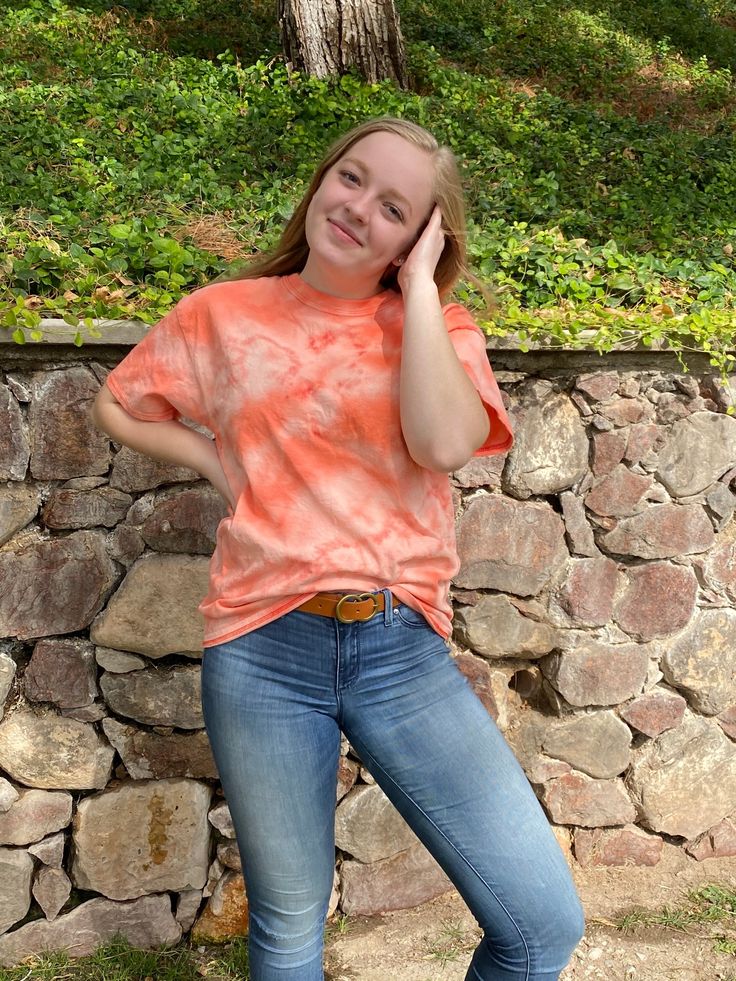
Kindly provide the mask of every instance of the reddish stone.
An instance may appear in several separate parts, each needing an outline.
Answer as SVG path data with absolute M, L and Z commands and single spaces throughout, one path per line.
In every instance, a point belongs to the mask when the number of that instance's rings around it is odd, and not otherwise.
M 491 679 L 491 669 L 488 663 L 481 658 L 471 654 L 460 654 L 455 657 L 455 662 L 460 670 L 469 682 L 471 687 L 493 719 L 497 722 L 499 713 L 495 698 L 493 693 Z
M 718 715 L 717 720 L 724 732 L 731 738 L 736 740 L 736 703 Z
M 193 926 L 190 938 L 195 942 L 222 942 L 237 937 L 248 936 L 248 916 L 249 908 L 242 873 L 227 870 L 218 882 L 204 910 Z
M 575 858 L 581 866 L 655 866 L 661 858 L 664 841 L 659 837 L 645 832 L 634 825 L 629 825 L 624 827 L 607 829 L 596 828 L 592 830 L 576 829 L 574 836 L 574 846 Z
M 655 451 L 665 438 L 665 429 L 655 424 L 635 424 L 630 427 L 624 457 L 628 463 L 637 463 Z
M 680 695 L 661 688 L 656 688 L 637 697 L 622 707 L 619 711 L 620 717 L 640 732 L 653 738 L 666 730 L 674 728 L 680 724 L 683 718 L 686 705 L 686 700 Z
M 608 780 L 595 779 L 575 771 L 550 780 L 542 789 L 542 801 L 555 823 L 594 827 L 627 824 L 636 820 L 636 811 L 620 779 Z
M 579 376 L 576 381 L 576 388 L 584 393 L 595 401 L 604 401 L 612 397 L 617 391 L 619 387 L 619 377 L 617 372 L 595 372 Z
M 79 366 L 60 370 L 36 373 L 32 379 L 32 399 L 29 410 L 29 425 L 31 436 L 31 472 L 36 479 L 60 479 L 106 473 L 110 464 L 110 439 L 95 426 L 89 413 L 90 406 L 99 388 L 96 378 L 88 369 Z
M 368 864 L 350 860 L 344 861 L 341 867 L 341 906 L 344 912 L 350 915 L 372 915 L 390 910 L 414 907 L 430 900 L 450 890 L 453 885 L 422 844 L 418 843 L 391 857 Z
M 618 574 L 617 565 L 612 559 L 602 557 L 573 560 L 567 579 L 559 595 L 560 606 L 579 624 L 587 626 L 602 626 L 611 619 Z
M 592 529 L 587 520 L 584 504 L 580 498 L 570 491 L 563 492 L 560 496 L 565 526 L 565 537 L 571 552 L 578 555 L 587 556 L 597 556 L 599 552 L 595 542 Z
M 546 503 L 520 502 L 494 494 L 473 499 L 457 523 L 457 540 L 461 566 L 454 583 L 463 588 L 489 588 L 506 591 L 521 596 L 536 595 L 557 570 L 568 554 L 564 541 L 564 527 L 560 516 Z
M 644 641 L 678 632 L 686 626 L 694 612 L 698 586 L 697 580 L 691 569 L 664 562 L 654 562 L 628 569 L 629 585 L 618 606 L 615 615 L 616 622 L 624 631 L 637 638 Z
M 699 505 L 660 504 L 651 506 L 641 513 L 619 521 L 614 529 L 602 537 L 601 544 L 606 550 L 621 555 L 631 555 L 649 559 L 674 557 L 707 551 L 716 539 L 712 524 L 703 507 Z
M 642 399 L 620 399 L 608 405 L 601 406 L 599 410 L 600 414 L 617 426 L 621 427 L 642 422 L 651 419 L 654 411 L 651 403 Z
M 131 496 L 109 487 L 103 487 L 92 490 L 83 490 L 62 488 L 52 493 L 42 512 L 42 519 L 48 528 L 86 528 L 102 525 L 106 527 L 113 527 L 123 519 L 132 502 Z
M 141 531 L 144 542 L 157 551 L 210 555 L 214 548 L 218 525 L 227 513 L 227 505 L 214 488 L 204 484 L 176 492 L 158 498 L 152 513 L 144 522 Z
M 708 554 L 704 568 L 705 578 L 710 587 L 719 591 L 724 591 L 730 599 L 736 600 L 736 538 L 729 528 L 725 533 L 729 537 L 721 544 L 717 544 Z
M 96 678 L 96 665 L 93 646 L 90 642 L 79 639 L 60 638 L 41 640 L 35 645 L 32 657 L 24 675 L 24 692 L 30 701 L 50 702 L 62 708 L 72 708 L 90 705 L 98 693 Z
M 686 851 L 699 861 L 709 858 L 719 858 L 736 856 L 736 817 L 732 816 L 723 820 L 694 841 L 686 845 Z
M 613 432 L 596 433 L 593 437 L 593 452 L 592 471 L 597 476 L 602 476 L 611 472 L 622 460 L 627 444 L 627 439 L 625 433 Z
M 586 496 L 585 503 L 589 509 L 602 516 L 621 516 L 631 514 L 636 506 L 642 499 L 653 483 L 651 478 L 633 473 L 624 465 L 619 465 L 608 475 L 598 482 Z
M 337 786 L 337 801 L 341 800 L 355 784 L 360 767 L 356 762 L 341 755 L 338 763 Z

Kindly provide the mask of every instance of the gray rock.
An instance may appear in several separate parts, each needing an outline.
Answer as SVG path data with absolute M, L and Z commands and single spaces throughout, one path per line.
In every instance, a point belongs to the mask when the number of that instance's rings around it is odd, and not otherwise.
M 100 685 L 107 703 L 114 712 L 148 725 L 174 726 L 185 729 L 195 729 L 204 727 L 200 695 L 201 675 L 199 665 L 187 665 L 162 669 L 154 668 L 123 674 L 104 673 L 100 679 Z
M 597 780 L 575 771 L 549 780 L 543 787 L 541 799 L 555 824 L 575 825 L 586 827 L 597 827 L 628 824 L 636 820 L 636 812 L 621 780 Z
M 567 395 L 560 393 L 546 397 L 543 401 L 527 405 L 516 428 L 514 446 L 509 453 L 502 480 L 504 490 L 515 497 L 526 499 L 533 495 L 553 494 L 571 487 L 583 476 L 588 466 L 589 441 L 578 411 Z
M 337 846 L 363 863 L 378 861 L 402 851 L 416 843 L 417 838 L 379 787 L 375 785 L 355 788 L 343 800 L 336 809 L 335 834 Z
M 90 705 L 98 694 L 93 646 L 87 641 L 77 638 L 51 638 L 38 641 L 24 676 L 24 692 L 28 700 L 49 702 L 61 708 L 74 708 Z
M 63 832 L 58 832 L 36 843 L 29 845 L 28 852 L 40 860 L 45 865 L 54 868 L 61 868 L 63 861 L 63 857 L 65 845 L 65 836 Z
M 227 514 L 227 506 L 221 496 L 211 485 L 201 483 L 195 487 L 166 492 L 157 498 L 153 512 L 145 521 L 142 527 L 142 536 L 147 545 L 159 552 L 180 552 L 194 554 L 212 555 L 216 542 L 216 532 L 221 521 Z
M 16 399 L 8 386 L 0 384 L 0 480 L 13 480 L 24 481 L 31 452 L 20 408 Z
M 102 647 L 98 647 L 95 651 L 96 660 L 99 666 L 110 673 L 125 673 L 140 670 L 145 668 L 147 663 L 145 659 L 137 655 Z
M 33 859 L 25 850 L 0 847 L 0 935 L 26 916 L 29 909 L 31 900 L 31 883 L 33 871 Z M 3 942 L 0 938 L 0 950 Z
M 31 472 L 36 479 L 59 479 L 104 474 L 110 466 L 110 446 L 108 437 L 97 429 L 92 421 L 89 410 L 99 388 L 94 376 L 86 367 L 77 366 L 57 370 L 36 372 L 30 376 L 31 392 L 32 396 L 28 415 L 31 440 Z
M 176 920 L 183 932 L 188 932 L 192 926 L 198 913 L 202 900 L 202 890 L 187 890 L 179 893 L 177 901 L 175 916 Z
M 92 531 L 80 531 L 59 539 L 38 542 L 22 548 L 0 552 L 0 578 L 6 586 L 0 593 L 0 634 L 24 639 L 77 632 L 87 626 L 100 609 L 117 579 L 117 570 L 107 554 L 103 534 Z
M 129 775 L 134 779 L 181 777 L 200 779 L 217 779 L 218 775 L 207 736 L 204 731 L 188 734 L 163 735 L 124 725 L 113 719 L 105 719 L 102 728 L 110 742 L 118 752 Z
M 627 779 L 627 784 L 639 811 L 640 823 L 654 831 L 694 839 L 733 812 L 736 781 L 736 747 L 723 732 L 717 722 L 687 713 L 680 725 L 647 742 L 636 751 Z
M 212 808 L 208 815 L 208 819 L 211 825 L 225 837 L 231 839 L 235 839 L 235 832 L 228 805 L 225 801 L 221 801 Z
M 595 543 L 593 531 L 586 518 L 584 505 L 581 499 L 572 492 L 566 491 L 560 495 L 565 527 L 565 537 L 571 554 L 591 557 L 599 555 L 599 551 Z
M 203 620 L 197 609 L 208 588 L 208 558 L 198 557 L 148 555 L 138 560 L 131 568 L 106 609 L 92 626 L 90 636 L 94 643 L 101 646 L 144 654 L 155 659 L 171 653 L 183 653 L 193 656 L 201 656 L 203 644 Z
M 691 625 L 668 646 L 661 663 L 664 676 L 670 684 L 684 692 L 691 705 L 704 715 L 716 715 L 725 710 L 734 699 L 736 692 L 736 660 L 733 655 L 736 648 L 736 611 L 724 609 L 701 610 Z
M 5 812 L 18 800 L 19 796 L 18 792 L 9 781 L 0 776 L 0 814 Z
M 97 526 L 112 527 L 123 519 L 132 502 L 133 497 L 107 486 L 90 490 L 80 490 L 63 487 L 54 491 L 45 505 L 42 514 L 44 524 L 50 528 L 88 528 Z
M 209 833 L 207 813 L 211 795 L 211 788 L 199 782 L 180 778 L 155 781 L 127 782 L 115 788 L 86 798 L 79 803 L 73 826 L 74 857 L 71 874 L 76 887 L 93 890 L 113 899 L 132 899 L 149 893 L 167 890 L 180 891 L 202 888 L 206 880 L 209 861 Z
M 583 635 L 563 652 L 550 655 L 540 662 L 544 675 L 569 704 L 577 706 L 616 705 L 641 692 L 647 676 L 649 653 L 645 646 L 633 644 L 606 644 Z
M 611 619 L 619 575 L 616 563 L 610 559 L 601 556 L 597 558 L 574 559 L 569 563 L 567 577 L 557 596 L 558 605 L 576 626 L 603 626 Z
M 26 526 L 36 515 L 38 511 L 39 501 L 38 491 L 33 487 L 21 484 L 16 484 L 0 488 L 0 546 L 9 541 L 15 534 Z
M 707 551 L 716 542 L 712 525 L 702 506 L 694 505 L 663 504 L 649 507 L 637 515 L 619 520 L 615 528 L 601 537 L 601 545 L 606 551 L 621 555 L 631 555 L 648 559 L 667 558 Z
M 454 582 L 461 588 L 490 588 L 524 596 L 537 595 L 569 555 L 564 542 L 564 527 L 560 518 L 549 505 L 542 503 L 522 503 L 497 495 L 484 495 L 471 501 L 457 524 L 457 537 L 461 566 Z
M 613 712 L 602 711 L 580 716 L 569 721 L 555 724 L 549 728 L 543 740 L 542 748 L 548 755 L 567 762 L 574 768 L 597 778 L 612 778 L 623 772 L 629 764 L 631 732 L 628 726 L 617 718 Z
M 736 420 L 726 415 L 708 412 L 697 412 L 673 424 L 669 437 L 660 452 L 657 477 L 674 497 L 689 497 L 706 489 L 731 467 L 736 456 Z
M 554 648 L 556 641 L 556 631 L 547 624 L 538 622 L 522 615 L 506 596 L 499 595 L 484 595 L 475 606 L 458 608 L 455 617 L 457 634 L 462 643 L 488 658 L 503 658 L 512 656 L 535 658 L 547 653 Z
M 127 447 L 123 446 L 115 455 L 110 478 L 110 487 L 129 493 L 137 493 L 175 482 L 191 482 L 199 479 L 199 474 L 190 469 L 154 460 Z
M 16 665 L 14 660 L 10 657 L 4 654 L 0 653 L 0 720 L 3 719 L 5 702 L 12 687 L 16 671 Z
M 341 908 L 348 915 L 373 915 L 391 910 L 414 907 L 426 902 L 452 889 L 452 883 L 421 843 L 417 842 L 399 854 L 367 865 L 357 861 L 344 861 L 341 867 Z
M 176 943 L 181 937 L 181 929 L 172 915 L 170 899 L 167 895 L 146 896 L 132 902 L 114 902 L 104 899 L 93 899 L 51 922 L 39 919 L 27 924 L 0 939 L 0 966 L 11 967 L 42 952 L 64 950 L 71 957 L 89 956 L 100 946 L 119 935 L 125 937 L 132 946 L 145 949 Z
M 0 814 L 0 845 L 25 845 L 39 841 L 44 837 L 65 827 L 70 823 L 72 814 L 72 796 L 62 791 L 26 790 L 21 792 L 16 802 L 4 813 Z
M 110 778 L 114 751 L 96 732 L 92 725 L 61 717 L 50 711 L 36 711 L 20 706 L 0 723 L 0 766 L 14 779 L 28 786 L 46 789 L 92 789 L 104 787 Z
M 37 873 L 32 888 L 33 895 L 49 921 L 54 921 L 71 894 L 71 882 L 65 871 L 61 868 L 42 867 Z

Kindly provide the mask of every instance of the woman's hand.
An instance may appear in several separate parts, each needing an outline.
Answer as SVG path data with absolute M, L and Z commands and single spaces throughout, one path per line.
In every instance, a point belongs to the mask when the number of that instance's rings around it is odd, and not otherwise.
M 424 283 L 434 280 L 434 273 L 445 244 L 445 232 L 442 227 L 442 216 L 439 206 L 435 205 L 429 220 L 422 233 L 399 270 L 398 283 L 404 294 L 415 282 Z

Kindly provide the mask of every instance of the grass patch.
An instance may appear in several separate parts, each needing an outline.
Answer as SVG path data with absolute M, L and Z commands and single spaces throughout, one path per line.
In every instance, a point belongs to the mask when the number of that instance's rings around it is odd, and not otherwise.
M 93 955 L 73 960 L 63 953 L 30 958 L 22 965 L 12 969 L 0 969 L 0 981 L 87 981 L 199 981 L 209 978 L 214 981 L 246 981 L 249 976 L 246 942 L 235 941 L 220 948 L 198 948 L 182 945 L 147 951 L 132 948 L 127 941 L 120 939 L 100 947 Z

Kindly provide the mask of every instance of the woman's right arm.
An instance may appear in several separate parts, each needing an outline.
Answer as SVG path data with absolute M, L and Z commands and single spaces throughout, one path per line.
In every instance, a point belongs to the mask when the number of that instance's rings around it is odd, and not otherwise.
M 156 460 L 191 468 L 210 481 L 234 511 L 235 505 L 232 494 L 220 462 L 214 441 L 176 420 L 153 422 L 139 420 L 129 414 L 115 399 L 107 385 L 103 384 L 91 410 L 91 417 L 96 426 L 115 440 Z

